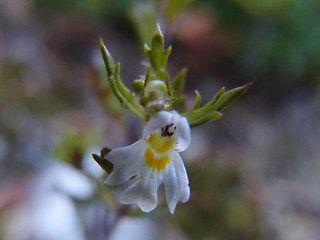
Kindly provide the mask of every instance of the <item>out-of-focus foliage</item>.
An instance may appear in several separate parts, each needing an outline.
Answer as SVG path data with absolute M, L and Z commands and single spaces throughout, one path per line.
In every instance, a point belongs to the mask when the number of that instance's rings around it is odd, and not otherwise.
M 107 15 L 114 17 L 122 18 L 125 14 L 126 9 L 130 6 L 132 0 L 119 0 L 115 1 L 109 0 L 71 0 L 67 1 L 61 0 L 34 0 L 36 6 L 39 11 L 44 12 L 51 12 L 51 13 L 67 11 L 71 10 L 74 11 L 78 11 L 91 16 L 103 18 Z
M 168 21 L 173 20 L 176 16 L 177 18 L 178 14 L 182 12 L 186 6 L 195 0 L 170 0 L 166 2 L 168 3 L 167 4 L 165 14 Z
M 117 100 L 116 96 L 115 95 L 111 93 L 111 89 L 108 81 L 104 80 L 107 78 L 107 74 L 104 67 L 99 68 L 94 66 L 90 69 L 90 79 L 93 90 L 97 98 L 104 109 L 110 113 L 116 118 L 122 118 L 123 114 L 123 112 L 121 109 L 120 104 Z
M 156 24 L 160 16 L 159 15 L 160 1 L 156 0 L 138 0 L 132 2 L 132 6 L 129 11 L 129 16 L 136 30 L 139 39 L 141 43 L 146 43 L 150 44 L 152 38 L 157 29 Z
M 239 172 L 231 166 L 220 166 L 208 161 L 203 161 L 201 164 L 197 163 L 188 164 L 187 167 L 190 180 L 190 186 L 192 190 L 190 201 L 184 208 L 177 212 L 176 220 L 178 225 L 193 239 L 227 239 L 231 240 L 260 239 L 261 231 L 258 219 L 256 214 L 250 203 L 246 201 L 242 191 L 243 184 Z
M 169 0 L 165 1 L 157 0 L 132 0 L 132 4 L 129 10 L 129 17 L 133 24 L 135 28 L 139 39 L 141 44 L 145 43 L 150 44 L 153 36 L 157 32 L 156 24 L 158 23 L 164 26 L 166 22 L 171 22 L 194 0 Z
M 73 166 L 77 168 L 81 168 L 81 166 L 82 160 L 86 151 L 97 142 L 100 137 L 99 138 L 99 134 L 96 130 L 91 132 L 78 133 L 70 132 L 65 132 L 61 142 L 56 148 L 53 153 L 55 158 L 64 162 L 66 162 Z
M 290 0 L 272 1 L 268 0 L 256 1 L 247 0 L 243 1 L 234 0 L 230 1 L 216 0 L 211 1 L 203 0 L 199 0 L 199 2 L 211 5 L 213 10 L 214 15 L 218 16 L 219 22 L 235 34 L 238 39 L 237 49 L 234 52 L 239 70 L 250 80 L 262 81 L 272 83 L 283 83 L 291 82 L 291 84 L 302 81 L 312 83 L 316 77 L 319 77 L 320 55 L 320 45 L 317 43 L 320 38 L 320 32 L 318 24 L 320 21 L 320 4 L 318 1 L 306 0 Z

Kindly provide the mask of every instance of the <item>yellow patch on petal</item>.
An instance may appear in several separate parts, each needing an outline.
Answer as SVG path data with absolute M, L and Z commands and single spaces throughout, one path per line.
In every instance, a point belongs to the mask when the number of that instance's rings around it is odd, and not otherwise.
M 174 145 L 174 137 L 164 137 L 154 132 L 151 135 L 147 140 L 147 141 L 151 146 L 157 153 L 162 154 L 167 152 L 173 149 Z
M 145 158 L 146 162 L 149 167 L 155 168 L 159 171 L 163 170 L 166 167 L 169 162 L 169 158 L 170 157 L 166 156 L 159 158 L 155 157 L 153 151 L 148 148 L 145 153 Z

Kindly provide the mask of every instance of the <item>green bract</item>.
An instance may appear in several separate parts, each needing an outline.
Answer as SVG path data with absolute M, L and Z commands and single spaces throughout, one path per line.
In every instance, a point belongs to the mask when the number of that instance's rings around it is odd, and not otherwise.
M 113 92 L 120 102 L 123 108 L 125 108 L 140 118 L 140 119 L 145 120 L 145 116 L 146 114 L 145 110 L 135 99 L 135 98 L 134 94 L 129 91 L 123 84 L 120 77 L 120 64 L 114 64 L 113 58 L 112 57 L 107 49 L 103 43 L 102 38 L 100 41 L 100 47 L 108 75 L 108 80 L 111 88 Z
M 187 117 L 190 125 L 192 127 L 200 125 L 212 120 L 216 120 L 222 117 L 222 113 L 220 111 L 230 105 L 239 97 L 246 91 L 251 84 L 249 83 L 245 85 L 237 88 L 235 88 L 230 90 L 226 92 L 224 87 L 220 89 L 220 91 L 206 104 L 200 108 L 199 108 L 201 100 L 201 96 L 197 90 L 196 93 L 196 99 L 194 104 L 192 108 L 188 111 L 182 114 L 183 116 Z
M 164 48 L 164 39 L 158 24 L 157 31 L 151 41 L 150 47 L 146 43 L 144 48 L 149 61 L 147 68 L 147 74 L 139 76 L 137 80 L 133 81 L 133 89 L 134 93 L 125 87 L 120 78 L 120 64 L 115 64 L 111 55 L 104 45 L 102 40 L 100 40 L 100 47 L 108 75 L 108 80 L 111 88 L 114 94 L 120 102 L 123 108 L 127 109 L 141 119 L 145 121 L 149 119 L 159 111 L 165 110 L 169 111 L 175 109 L 180 108 L 185 98 L 181 93 L 184 87 L 187 69 L 183 68 L 172 80 L 167 70 L 167 63 L 172 47 Z M 188 120 L 190 127 L 198 126 L 203 124 L 212 120 L 216 120 L 222 117 L 222 113 L 220 111 L 229 106 L 246 91 L 251 84 L 249 83 L 242 86 L 226 91 L 224 87 L 206 104 L 200 107 L 201 100 L 201 96 L 199 92 L 195 91 L 196 95 L 196 99 L 192 108 L 182 113 Z

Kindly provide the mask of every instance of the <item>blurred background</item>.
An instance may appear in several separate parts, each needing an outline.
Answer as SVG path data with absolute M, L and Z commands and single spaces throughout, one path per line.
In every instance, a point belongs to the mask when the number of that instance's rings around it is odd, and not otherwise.
M 0 240 L 33 240 L 168 239 L 201 239 L 248 240 L 261 239 L 284 240 L 314 240 L 320 237 L 320 98 L 320 13 L 320 2 L 315 0 L 196 0 L 192 1 L 172 0 L 168 1 L 94 0 L 0 0 Z M 145 69 L 141 63 L 144 59 L 143 42 L 149 42 L 154 32 L 156 22 L 160 22 L 167 45 L 174 46 L 167 69 L 174 75 L 183 67 L 189 67 L 184 92 L 190 104 L 195 99 L 194 89 L 198 89 L 206 103 L 223 85 L 228 89 L 252 82 L 252 87 L 233 105 L 224 111 L 224 118 L 192 129 L 192 144 L 183 156 L 190 180 L 191 198 L 186 204 L 178 204 L 175 214 L 171 216 L 164 202 L 152 213 L 144 214 L 134 207 L 119 206 L 114 196 L 118 191 L 103 185 L 104 174 L 91 156 L 105 146 L 112 148 L 130 144 L 141 136 L 141 123 L 136 117 L 122 110 L 108 88 L 102 58 L 99 51 L 99 38 L 102 37 L 115 60 L 121 62 L 121 77 L 128 87 Z M 161 190 L 158 198 L 164 198 Z

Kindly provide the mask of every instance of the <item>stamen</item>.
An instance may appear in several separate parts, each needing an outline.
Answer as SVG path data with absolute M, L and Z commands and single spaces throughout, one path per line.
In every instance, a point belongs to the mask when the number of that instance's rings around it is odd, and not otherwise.
M 170 137 L 174 134 L 173 131 L 174 129 L 175 131 L 176 127 L 175 125 L 173 130 L 172 131 L 173 123 L 166 125 L 165 129 L 161 128 L 162 131 L 161 136 L 166 137 Z

